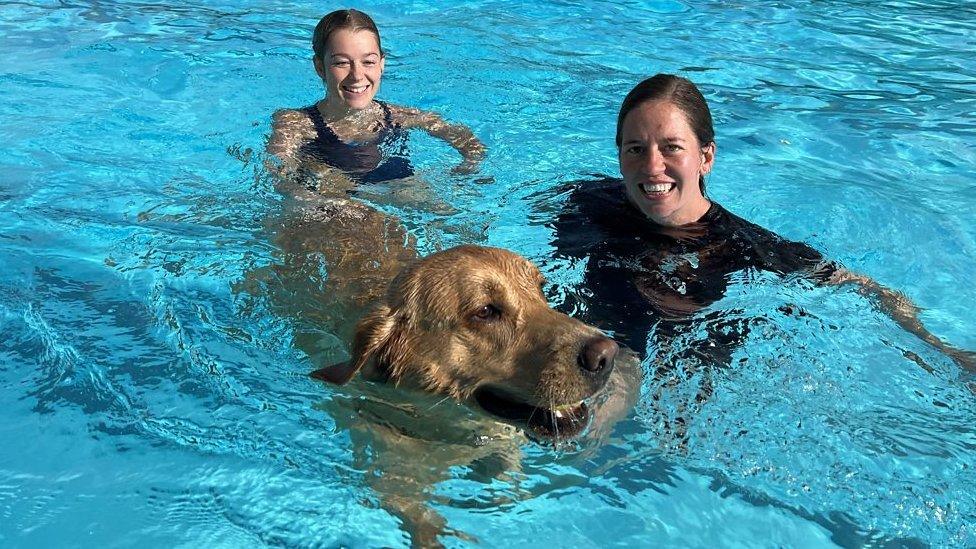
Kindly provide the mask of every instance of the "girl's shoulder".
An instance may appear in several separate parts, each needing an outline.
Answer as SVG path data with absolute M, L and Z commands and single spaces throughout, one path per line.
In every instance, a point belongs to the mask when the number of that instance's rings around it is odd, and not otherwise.
M 390 115 L 393 122 L 402 127 L 407 128 L 415 128 L 413 127 L 428 128 L 438 124 L 443 124 L 443 120 L 440 116 L 433 112 L 423 110 L 418 108 L 399 105 L 383 102 L 379 103 Z
M 274 133 L 285 132 L 291 135 L 298 136 L 309 136 L 314 134 L 316 130 L 315 125 L 310 109 L 314 109 L 314 106 L 295 109 L 279 109 L 272 114 L 272 130 Z
M 272 119 L 274 123 L 289 124 L 312 124 L 312 112 L 315 108 L 314 105 L 309 107 L 293 108 L 285 108 L 277 110 L 272 114 Z

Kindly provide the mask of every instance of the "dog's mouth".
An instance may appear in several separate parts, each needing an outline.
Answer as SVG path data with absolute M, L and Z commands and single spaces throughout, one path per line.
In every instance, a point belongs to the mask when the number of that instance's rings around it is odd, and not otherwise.
M 566 439 L 575 437 L 583 431 L 590 419 L 590 411 L 585 402 L 581 401 L 575 404 L 557 406 L 553 408 L 537 407 L 517 399 L 498 389 L 483 386 L 474 393 L 474 398 L 480 407 L 490 414 L 507 421 L 512 422 L 524 427 L 530 435 L 544 439 Z

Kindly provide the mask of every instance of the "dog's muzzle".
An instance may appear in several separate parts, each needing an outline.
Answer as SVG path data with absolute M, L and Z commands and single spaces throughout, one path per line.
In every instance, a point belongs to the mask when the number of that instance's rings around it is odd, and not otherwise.
M 499 388 L 491 387 L 481 387 L 474 393 L 474 397 L 479 406 L 487 412 L 502 419 L 524 426 L 527 430 L 529 435 L 544 439 L 564 439 L 576 437 L 585 429 L 591 419 L 591 413 L 585 401 L 559 405 L 549 408 L 527 403 Z M 586 341 L 577 353 L 577 362 L 581 377 L 590 388 L 589 392 L 590 396 L 597 393 L 605 384 L 614 367 L 614 362 L 619 350 L 619 345 L 614 341 L 604 336 L 597 336 Z
M 597 336 L 588 341 L 582 348 L 579 353 L 577 358 L 580 368 L 588 374 L 606 377 L 612 371 L 615 359 L 619 351 L 619 346 L 615 341 L 604 336 Z

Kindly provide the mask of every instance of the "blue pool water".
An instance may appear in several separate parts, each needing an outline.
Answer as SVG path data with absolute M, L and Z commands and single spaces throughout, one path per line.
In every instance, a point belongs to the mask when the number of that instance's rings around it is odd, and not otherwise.
M 261 163 L 272 111 L 308 104 L 321 96 L 307 44 L 311 28 L 327 7 L 296 2 L 64 2 L 0 2 L 0 400 L 0 546 L 404 546 L 409 540 L 350 461 L 350 438 L 320 402 L 343 394 L 305 377 L 312 366 L 293 341 L 295 318 L 269 300 L 266 286 L 244 290 L 251 275 L 281 261 L 267 226 L 281 206 Z M 581 267 L 552 260 L 550 213 L 561 195 L 545 192 L 571 180 L 616 172 L 613 133 L 618 102 L 634 83 L 655 72 L 678 72 L 700 83 L 716 117 L 718 159 L 709 192 L 726 207 L 910 296 L 930 330 L 960 348 L 976 349 L 976 145 L 976 5 L 944 1 L 620 2 L 374 2 L 359 6 L 376 17 L 389 53 L 381 98 L 433 110 L 470 125 L 491 149 L 478 177 L 450 176 L 455 151 L 420 134 L 410 138 L 414 161 L 426 182 L 452 210 L 395 210 L 427 251 L 469 240 L 514 249 L 541 265 L 554 303 L 577 288 Z M 490 546 L 976 546 L 976 378 L 897 325 L 853 288 L 821 288 L 744 272 L 710 311 L 753 327 L 728 368 L 714 370 L 712 398 L 694 406 L 699 378 L 666 385 L 648 377 L 638 406 L 605 446 L 580 450 L 524 445 L 519 468 L 488 481 L 459 466 L 435 487 L 429 503 L 455 528 Z M 650 334 L 647 363 L 685 360 Z M 701 346 L 712 316 L 704 315 L 680 343 Z M 675 443 L 669 417 L 689 417 L 685 442 Z M 806 316 L 776 314 L 783 304 L 801 307 Z

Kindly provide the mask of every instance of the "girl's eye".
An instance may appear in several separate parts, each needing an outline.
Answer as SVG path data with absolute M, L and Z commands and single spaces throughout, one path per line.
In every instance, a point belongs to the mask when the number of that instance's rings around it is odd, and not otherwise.
M 335 61 L 334 63 L 333 61 L 333 66 L 345 66 L 349 65 L 349 62 L 347 61 Z
M 369 61 L 364 61 L 363 64 L 367 66 L 372 66 L 376 64 L 376 62 L 371 60 L 367 60 Z
M 471 316 L 472 320 L 479 322 L 491 322 L 499 319 L 501 315 L 501 310 L 494 306 L 495 305 L 488 304 L 479 309 Z

